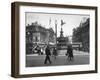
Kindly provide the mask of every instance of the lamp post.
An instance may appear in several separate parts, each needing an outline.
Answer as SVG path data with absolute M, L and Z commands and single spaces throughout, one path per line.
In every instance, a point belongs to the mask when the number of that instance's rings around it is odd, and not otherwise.
M 57 47 L 57 20 L 55 20 L 55 35 L 56 45 L 56 49 Z

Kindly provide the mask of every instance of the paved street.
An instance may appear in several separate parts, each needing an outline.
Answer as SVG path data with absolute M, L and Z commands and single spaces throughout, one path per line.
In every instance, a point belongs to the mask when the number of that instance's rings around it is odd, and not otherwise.
M 49 64 L 44 64 L 45 56 L 46 55 L 27 55 L 26 58 L 26 67 L 34 67 L 39 66 L 37 67 L 42 66 L 52 66 L 65 65 L 76 65 L 89 64 L 89 54 L 84 52 L 78 51 L 74 51 L 74 60 L 73 61 L 69 61 L 67 57 L 68 56 L 62 55 L 57 56 L 56 60 L 54 57 L 55 56 L 51 56 L 50 58 L 52 62 L 51 64 L 47 63 Z

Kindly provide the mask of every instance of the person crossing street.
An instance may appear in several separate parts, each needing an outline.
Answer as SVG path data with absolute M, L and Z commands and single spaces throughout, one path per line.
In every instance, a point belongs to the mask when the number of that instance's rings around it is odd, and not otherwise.
M 45 50 L 46 57 L 45 58 L 44 64 L 48 64 L 47 63 L 48 60 L 51 65 L 50 55 L 51 55 L 49 46 L 48 44 Z

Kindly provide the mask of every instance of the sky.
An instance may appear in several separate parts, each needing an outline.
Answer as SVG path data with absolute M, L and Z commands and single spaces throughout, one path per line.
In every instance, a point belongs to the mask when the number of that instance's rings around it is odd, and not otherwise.
M 61 21 L 62 19 L 64 23 L 65 22 L 66 23 L 62 26 L 64 37 L 68 36 L 72 36 L 73 28 L 75 28 L 79 26 L 81 22 L 84 22 L 88 17 L 89 19 L 89 15 L 85 15 L 79 14 L 81 15 L 77 14 L 78 15 L 72 14 L 51 14 L 47 13 L 49 14 L 45 13 L 37 13 L 27 12 L 26 14 L 25 12 L 26 25 L 30 24 L 30 25 L 35 22 L 37 21 L 39 24 L 46 28 L 51 28 L 49 27 L 53 28 L 54 32 L 55 30 L 55 21 L 57 21 L 57 36 L 60 36 L 61 26 Z

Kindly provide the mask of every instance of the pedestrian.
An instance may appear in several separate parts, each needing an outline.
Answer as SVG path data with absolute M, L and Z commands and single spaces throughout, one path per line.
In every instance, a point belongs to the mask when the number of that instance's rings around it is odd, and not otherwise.
M 46 49 L 45 50 L 46 57 L 44 63 L 45 65 L 47 62 L 48 60 L 51 65 L 50 55 L 51 55 L 49 46 L 47 45 Z
M 65 55 L 69 57 L 68 58 L 71 62 L 74 56 L 73 55 L 73 50 L 71 45 L 69 45 L 67 49 L 67 54 Z
M 40 46 L 37 46 L 37 51 L 38 55 L 41 55 L 41 50 Z
M 43 48 L 39 49 L 41 50 L 41 55 L 43 55 Z
M 57 55 L 57 50 L 54 46 L 53 51 L 53 53 L 55 60 Z

